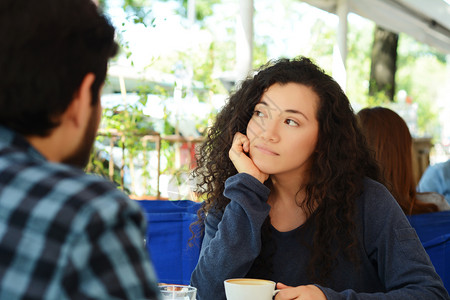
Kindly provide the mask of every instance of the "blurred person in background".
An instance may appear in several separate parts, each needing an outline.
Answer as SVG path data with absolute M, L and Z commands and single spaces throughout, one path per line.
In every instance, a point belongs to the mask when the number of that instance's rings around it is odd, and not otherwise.
M 450 206 L 442 195 L 437 193 L 416 193 L 416 183 L 413 175 L 412 158 L 412 138 L 406 122 L 395 112 L 390 109 L 382 107 L 374 107 L 361 109 L 357 114 L 360 126 L 369 146 L 373 152 L 373 154 L 380 167 L 386 181 L 386 185 L 388 189 L 394 197 L 406 215 L 420 214 L 446 210 L 450 210 Z
M 0 148 L 0 299 L 158 299 L 159 295 L 154 271 L 143 242 L 146 224 L 140 208 L 110 182 L 99 177 L 85 174 L 82 169 L 87 163 L 101 117 L 100 93 L 106 76 L 108 60 L 116 54 L 117 46 L 114 40 L 115 30 L 91 0 L 1 0 L 0 5 Z
M 450 203 L 450 160 L 429 166 L 425 171 L 420 180 L 417 189 L 420 192 L 435 192 L 443 195 L 448 203 Z

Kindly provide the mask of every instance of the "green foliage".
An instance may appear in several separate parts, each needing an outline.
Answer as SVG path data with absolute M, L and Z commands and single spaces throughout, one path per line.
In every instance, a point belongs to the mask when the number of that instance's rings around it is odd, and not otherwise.
M 368 96 L 368 91 L 370 70 L 371 62 L 370 57 L 372 42 L 374 24 L 357 18 L 358 25 L 350 19 L 348 31 L 347 79 L 347 95 L 351 102 L 359 105 L 360 106 L 369 106 L 385 102 L 386 97 L 383 95 Z
M 126 132 L 135 135 L 142 135 L 149 131 L 153 126 L 152 122 L 148 117 L 144 115 L 142 109 L 146 106 L 147 99 L 145 96 L 141 96 L 139 101 L 135 104 L 124 103 L 124 104 L 117 105 L 111 108 L 104 109 L 103 114 L 102 122 L 104 127 L 107 128 L 114 129 L 120 132 Z
M 418 107 L 418 117 L 417 121 L 418 129 L 418 136 L 431 136 L 436 141 L 440 136 L 439 126 L 438 118 L 439 114 L 432 102 L 424 99 L 417 99 Z
M 221 2 L 220 0 L 196 0 L 196 19 L 200 21 L 203 21 L 206 17 L 214 15 L 213 14 L 213 10 L 212 8 L 214 4 L 217 4 Z M 183 0 L 183 5 L 185 8 L 187 4 L 187 0 Z
M 154 57 L 149 68 L 171 74 L 175 72 L 174 65 L 181 64 L 192 71 L 193 93 L 201 102 L 208 102 L 213 94 L 227 94 L 226 90 L 215 75 L 227 71 L 232 71 L 236 63 L 235 42 L 235 12 L 217 9 L 223 4 L 221 0 L 196 0 L 196 23 L 194 27 L 199 29 L 198 34 L 208 36 L 194 45 L 165 53 L 160 57 Z M 405 90 L 418 106 L 418 120 L 419 134 L 437 135 L 437 107 L 433 104 L 436 97 L 438 82 L 445 82 L 445 56 L 429 47 L 419 43 L 406 35 L 400 33 L 397 64 L 396 90 Z M 348 35 L 347 78 L 347 94 L 351 102 L 359 107 L 372 106 L 384 106 L 389 104 L 389 100 L 382 92 L 372 96 L 368 96 L 370 68 L 370 56 L 372 45 L 374 23 L 354 16 L 349 18 Z M 143 115 L 142 108 L 146 103 L 148 94 L 159 95 L 163 100 L 172 96 L 172 89 L 152 84 L 148 84 L 140 88 L 141 101 L 133 106 L 121 106 L 105 111 L 103 127 L 127 132 L 130 137 L 125 146 L 132 155 L 144 150 L 142 144 L 136 140 L 144 131 L 155 127 L 152 121 Z M 286 52 L 308 56 L 317 62 L 327 73 L 331 74 L 333 51 L 336 41 L 336 27 L 325 19 L 318 18 L 310 28 L 301 28 L 309 33 L 307 46 Z M 145 26 L 149 30 L 158 29 L 152 11 L 152 6 L 156 0 L 124 0 L 122 7 L 131 21 Z M 256 68 L 266 63 L 270 56 L 271 47 L 278 36 L 266 32 L 255 36 L 253 48 L 253 67 Z M 272 10 L 282 5 L 285 19 L 293 22 L 307 17 L 304 12 L 292 9 L 299 3 L 294 0 L 285 0 L 276 2 L 255 3 L 255 7 L 260 4 L 262 10 Z M 162 142 L 161 147 L 162 154 L 167 162 L 163 171 L 173 174 L 180 172 L 175 165 L 176 147 L 173 143 Z M 175 129 L 169 122 L 171 112 L 165 107 L 162 129 L 158 129 L 162 136 L 175 134 Z M 261 26 L 262 22 L 276 25 L 280 22 L 279 18 L 267 19 L 266 14 L 255 9 L 255 26 Z M 123 25 L 119 32 L 119 40 L 122 46 L 122 54 L 132 59 L 129 42 L 123 38 L 125 30 Z M 203 134 L 217 112 L 213 111 L 209 115 L 198 120 L 197 129 Z M 187 19 L 188 0 L 177 0 L 176 12 Z M 92 163 L 91 168 L 101 173 L 101 168 L 106 163 L 99 160 Z M 210 28 L 213 23 L 220 23 L 223 29 L 219 35 Z M 283 35 L 286 40 L 299 38 L 294 31 L 291 36 Z M 100 0 L 101 7 L 108 8 L 108 0 Z M 142 175 L 151 177 L 146 169 Z M 154 187 L 149 186 L 148 191 L 154 191 Z M 155 145 L 146 145 L 153 150 Z M 183 95 L 189 91 L 184 87 Z M 166 3 L 171 0 L 159 0 Z M 288 27 L 282 30 L 293 30 Z M 116 146 L 121 146 L 119 141 Z
M 373 107 L 378 106 L 385 106 L 390 104 L 392 102 L 391 101 L 383 91 L 379 91 L 374 95 L 370 95 L 366 94 L 366 97 L 365 106 Z
M 418 126 L 419 134 L 432 136 L 436 139 L 440 137 L 438 117 L 438 108 L 436 105 L 437 94 L 442 85 L 446 80 L 446 73 L 445 56 L 426 45 L 417 42 L 407 35 L 401 34 L 400 37 L 398 53 L 397 86 L 397 90 L 405 90 L 412 99 L 413 102 L 418 104 Z
M 311 44 L 313 45 L 309 54 L 308 55 L 314 58 L 323 57 L 331 57 L 333 53 L 333 48 L 335 43 L 336 37 L 336 33 L 335 28 L 333 28 L 322 20 L 318 18 L 311 30 Z
M 253 68 L 257 68 L 262 65 L 266 63 L 268 60 L 268 48 L 267 43 L 263 42 L 264 43 L 255 43 L 254 47 L 253 48 Z
M 397 55 L 396 91 L 404 90 L 417 106 L 417 122 L 418 130 L 417 134 L 437 137 L 439 136 L 438 111 L 435 102 L 437 90 L 440 86 L 438 82 L 445 82 L 445 56 L 426 45 L 420 43 L 405 34 L 400 34 Z M 382 92 L 372 96 L 368 96 L 368 90 L 370 70 L 370 54 L 372 42 L 374 23 L 367 21 L 357 26 L 350 19 L 348 38 L 347 77 L 347 94 L 350 100 L 359 107 L 372 106 L 384 106 L 389 105 L 390 101 Z M 399 101 L 395 96 L 393 101 Z
M 142 24 L 145 26 L 154 26 L 154 17 L 151 10 L 151 0 L 123 0 L 123 6 L 124 11 L 128 13 L 128 19 L 131 20 L 135 24 Z
M 109 178 L 109 159 L 108 159 L 102 155 L 102 151 L 95 146 L 90 156 L 89 161 L 85 169 L 87 173 L 98 175 L 104 178 Z M 116 166 L 113 173 L 113 181 L 119 186 L 121 181 L 120 172 Z M 103 141 L 105 139 L 102 135 L 96 138 Z
M 205 18 L 210 16 L 213 15 L 213 5 L 222 2 L 219 0 L 195 0 L 195 17 L 197 22 L 198 20 L 201 24 Z M 182 16 L 187 17 L 188 11 L 188 6 L 189 0 L 178 0 L 176 1 L 180 3 L 177 13 Z M 171 0 L 160 0 L 165 2 L 169 1 L 173 1 Z
M 136 104 L 130 104 L 126 102 L 110 108 L 104 108 L 103 113 L 101 127 L 96 140 L 98 145 L 103 145 L 102 148 L 97 148 L 91 156 L 90 162 L 87 168 L 87 171 L 98 174 L 105 177 L 109 177 L 109 165 L 113 155 L 111 151 L 110 143 L 112 142 L 113 146 L 126 151 L 123 153 L 124 164 L 133 170 L 134 168 L 134 158 L 140 153 L 152 150 L 152 147 L 144 146 L 140 139 L 142 136 L 153 133 L 153 122 L 141 111 L 146 104 L 147 98 L 142 96 Z M 120 172 L 120 166 L 114 165 L 113 180 L 116 184 L 129 193 L 134 193 L 133 182 L 131 187 L 124 186 Z M 144 155 L 144 164 L 147 163 Z
M 399 38 L 399 42 L 398 53 L 399 54 L 398 61 L 398 65 L 414 64 L 414 61 L 422 57 L 434 57 L 439 63 L 446 64 L 446 59 L 445 54 L 444 54 L 425 44 L 416 41 L 411 37 L 405 34 L 400 34 Z

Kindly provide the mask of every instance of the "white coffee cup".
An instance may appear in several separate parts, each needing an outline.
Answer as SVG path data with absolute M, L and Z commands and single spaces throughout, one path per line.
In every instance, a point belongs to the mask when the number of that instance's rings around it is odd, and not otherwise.
M 242 278 L 236 278 L 232 279 L 228 279 L 224 281 L 225 289 L 226 296 L 227 300 L 272 300 L 274 295 L 279 291 L 275 289 L 276 284 L 272 281 L 260 279 Z

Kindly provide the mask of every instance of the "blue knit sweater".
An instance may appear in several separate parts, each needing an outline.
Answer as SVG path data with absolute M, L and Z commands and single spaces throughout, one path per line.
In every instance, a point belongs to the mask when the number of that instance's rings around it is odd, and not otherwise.
M 356 224 L 358 231 L 360 264 L 357 268 L 342 256 L 337 259 L 337 266 L 325 284 L 317 285 L 325 294 L 328 300 L 341 299 L 428 299 L 450 299 L 448 294 L 433 267 L 415 232 L 395 200 L 383 185 L 367 178 L 364 182 L 364 192 L 357 200 Z M 312 284 L 306 271 L 309 259 L 311 255 L 310 251 L 299 239 L 311 244 L 314 226 L 301 227 L 289 232 L 279 232 L 272 227 L 272 238 L 276 246 L 272 257 L 273 267 L 271 271 L 256 273 L 252 267 L 261 250 L 261 227 L 270 210 L 270 206 L 266 203 L 270 190 L 249 174 L 238 174 L 226 180 L 224 195 L 232 200 L 224 212 L 210 211 L 205 219 L 205 234 L 198 264 L 192 275 L 191 284 L 198 289 L 197 300 L 226 300 L 223 281 L 228 278 L 253 277 L 266 278 L 293 286 Z

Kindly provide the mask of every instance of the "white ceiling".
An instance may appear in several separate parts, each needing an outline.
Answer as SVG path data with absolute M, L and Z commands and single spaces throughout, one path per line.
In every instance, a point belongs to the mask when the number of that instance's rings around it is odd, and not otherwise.
M 336 13 L 337 5 L 338 1 L 347 1 L 349 11 L 371 20 L 384 28 L 397 33 L 406 33 L 421 42 L 429 45 L 446 54 L 450 54 L 450 4 L 443 0 L 305 0 L 304 2 L 334 14 Z

